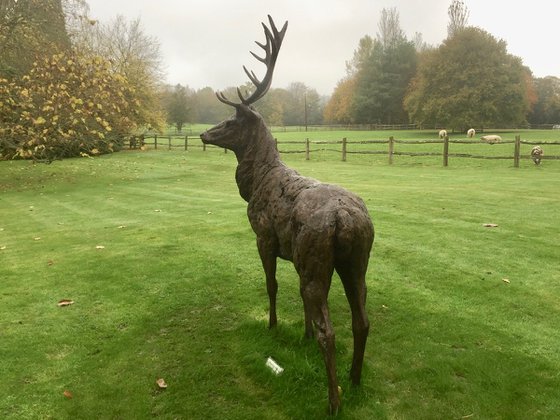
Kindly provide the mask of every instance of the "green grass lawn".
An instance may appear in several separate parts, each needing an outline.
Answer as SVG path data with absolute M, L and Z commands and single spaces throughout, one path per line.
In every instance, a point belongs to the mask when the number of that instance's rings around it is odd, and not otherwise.
M 279 263 L 278 329 L 267 330 L 268 302 L 263 274 L 253 235 L 234 181 L 235 157 L 216 149 L 194 150 L 127 152 L 95 158 L 70 159 L 43 166 L 21 161 L 0 163 L 0 419 L 70 418 L 137 419 L 157 417 L 173 419 L 313 419 L 326 417 L 327 395 L 324 367 L 316 342 L 303 340 L 303 312 L 297 276 L 290 263 Z M 308 161 L 300 154 L 283 155 L 284 160 L 303 174 L 352 189 L 364 199 L 376 225 L 376 236 L 368 277 L 368 308 L 371 326 L 361 386 L 353 389 L 347 377 L 353 352 L 349 310 L 340 281 L 334 279 L 330 294 L 330 307 L 337 338 L 337 361 L 344 402 L 339 419 L 557 419 L 560 412 L 560 247 L 560 161 L 545 161 L 538 167 L 524 159 L 518 169 L 508 160 L 453 159 L 445 169 L 440 158 L 396 156 L 394 165 L 388 165 L 386 156 L 352 155 L 343 163 L 338 153 L 318 152 Z M 279 377 L 272 374 L 264 364 L 270 355 L 286 370 Z M 169 388 L 160 390 L 155 381 L 163 377 Z M 74 305 L 58 307 L 60 299 L 73 299 Z

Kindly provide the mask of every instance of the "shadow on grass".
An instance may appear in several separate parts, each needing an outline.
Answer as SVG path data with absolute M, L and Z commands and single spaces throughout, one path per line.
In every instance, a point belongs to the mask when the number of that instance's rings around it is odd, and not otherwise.
M 304 327 L 301 321 L 288 324 L 280 322 L 276 328 L 268 329 L 266 321 L 244 320 L 232 335 L 230 341 L 233 357 L 239 361 L 240 374 L 250 379 L 256 385 L 266 390 L 268 409 L 277 414 L 289 418 L 322 418 L 326 416 L 328 402 L 326 373 L 322 356 L 315 339 L 306 339 L 303 335 Z M 348 376 L 351 361 L 352 351 L 345 342 L 337 342 L 337 368 L 339 384 L 343 390 L 343 408 L 338 417 L 343 418 L 362 406 L 369 404 L 367 397 L 371 392 L 371 388 L 368 384 L 357 387 L 351 385 Z M 267 357 L 271 357 L 285 370 L 280 375 L 276 375 L 265 365 Z M 370 374 L 369 369 L 365 366 L 364 377 Z

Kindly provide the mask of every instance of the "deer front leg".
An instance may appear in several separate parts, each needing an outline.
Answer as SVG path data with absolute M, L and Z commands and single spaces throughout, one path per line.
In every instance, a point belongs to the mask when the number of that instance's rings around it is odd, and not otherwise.
M 267 291 L 269 298 L 269 328 L 275 327 L 277 323 L 276 306 L 276 298 L 278 286 L 276 278 L 277 257 L 273 246 L 265 239 L 259 237 L 257 240 L 258 249 L 262 264 L 265 272 Z

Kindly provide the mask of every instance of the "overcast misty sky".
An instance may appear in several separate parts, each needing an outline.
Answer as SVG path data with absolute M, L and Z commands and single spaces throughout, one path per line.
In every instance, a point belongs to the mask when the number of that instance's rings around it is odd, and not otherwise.
M 172 84 L 180 83 L 198 89 L 207 86 L 217 89 L 240 85 L 248 80 L 242 69 L 244 64 L 261 78 L 265 68 L 249 54 L 249 50 L 260 54 L 261 50 L 253 41 L 263 42 L 265 38 L 260 22 L 267 22 L 267 14 L 271 14 L 279 28 L 288 19 L 289 25 L 275 71 L 273 87 L 286 88 L 292 82 L 301 82 L 323 94 L 330 96 L 339 80 L 345 76 L 345 62 L 350 59 L 360 40 L 365 34 L 376 37 L 381 9 L 395 7 L 399 13 L 401 26 L 410 40 L 416 32 L 421 32 L 426 43 L 437 46 L 447 37 L 448 10 L 451 0 L 161 0 L 88 0 L 91 18 L 107 22 L 119 14 L 131 19 L 140 17 L 146 34 L 156 37 L 160 43 L 168 82 Z M 515 1 L 509 0 L 464 0 L 470 13 L 469 24 L 480 27 L 508 43 L 508 52 L 522 58 L 525 65 L 529 66 L 537 78 L 551 75 L 560 77 L 560 51 L 558 47 L 560 36 L 560 2 L 556 0 Z

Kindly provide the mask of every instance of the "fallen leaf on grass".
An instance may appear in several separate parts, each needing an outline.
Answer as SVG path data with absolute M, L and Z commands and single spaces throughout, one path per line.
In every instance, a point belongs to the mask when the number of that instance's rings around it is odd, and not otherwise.
M 37 241 L 41 240 L 41 237 L 35 237 L 34 240 Z
M 51 260 L 50 259 L 47 263 L 48 266 L 52 266 L 54 263 L 55 262 Z
M 121 225 L 117 227 L 119 228 L 117 229 L 123 229 L 127 227 L 125 225 Z
M 501 280 L 505 283 L 510 284 L 510 280 L 506 278 L 504 278 Z
M 7 246 L 0 246 L 0 250 L 4 250 L 7 249 Z
M 482 227 L 487 227 L 491 228 L 498 227 L 498 225 L 496 224 L 490 223 L 486 223 L 482 225 L 484 226 Z
M 157 380 L 156 383 L 160 389 L 164 389 L 168 386 L 163 378 L 161 378 Z
M 97 244 L 96 249 L 103 249 L 106 247 L 102 245 L 98 245 Z
M 155 210 L 153 211 L 155 212 L 161 212 L 161 210 L 157 209 Z
M 69 299 L 63 299 L 58 302 L 57 306 L 62 307 L 68 306 L 74 304 L 74 301 Z
M 72 399 L 73 397 L 73 395 L 71 391 L 67 390 L 66 389 L 63 393 L 64 397 L 66 397 L 68 399 Z

